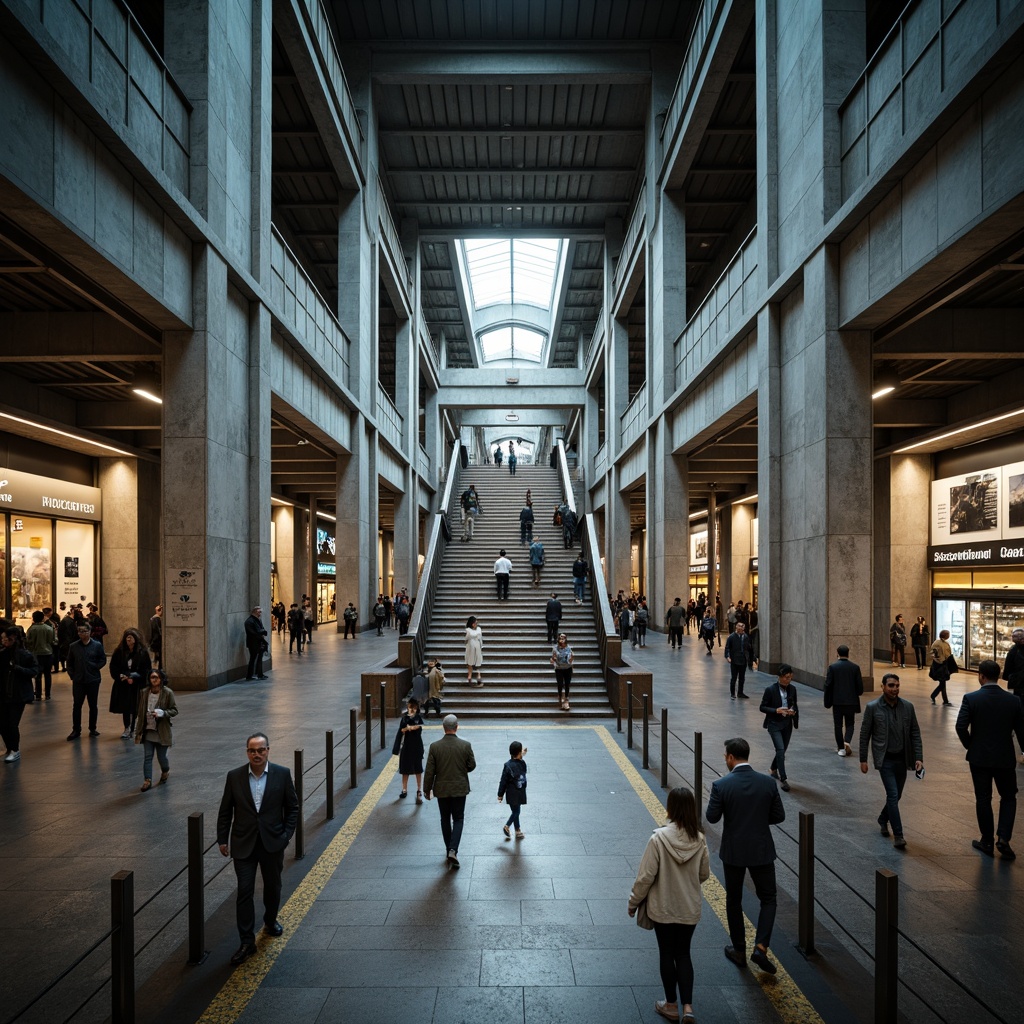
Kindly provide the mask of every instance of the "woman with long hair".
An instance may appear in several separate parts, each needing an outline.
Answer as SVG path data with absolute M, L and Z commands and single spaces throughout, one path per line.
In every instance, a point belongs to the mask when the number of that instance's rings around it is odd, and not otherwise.
M 467 621 L 465 632 L 465 659 L 467 666 L 467 683 L 479 687 L 483 686 L 480 668 L 483 662 L 482 647 L 482 631 L 475 616 L 470 616 Z M 474 668 L 476 669 L 477 681 L 474 685 L 472 681 Z
M 37 670 L 35 658 L 26 648 L 23 630 L 17 626 L 11 626 L 0 633 L 0 735 L 7 750 L 3 759 L 7 764 L 20 760 L 20 722 L 26 705 L 33 701 L 33 683 Z
M 423 718 L 421 714 L 419 701 L 414 697 L 409 697 L 407 708 L 400 721 L 399 732 L 402 738 L 399 756 L 399 771 L 402 776 L 402 787 L 399 798 L 406 798 L 409 776 L 415 775 L 417 787 L 416 796 L 416 804 L 422 804 L 422 781 L 424 748 L 422 736 Z
M 166 783 L 170 769 L 167 752 L 172 744 L 171 721 L 178 713 L 173 691 L 167 686 L 167 676 L 162 669 L 152 669 L 147 674 L 148 687 L 143 686 L 139 696 L 137 721 L 135 733 L 135 743 L 144 745 L 144 756 L 143 767 L 144 781 L 140 791 L 145 792 L 152 788 L 152 761 L 155 753 L 161 768 L 160 784 Z
M 710 875 L 708 850 L 694 795 L 690 789 L 679 787 L 669 792 L 667 800 L 668 825 L 655 830 L 647 844 L 628 901 L 628 916 L 634 917 L 642 905 L 645 910 L 638 923 L 654 929 L 658 941 L 661 976 L 666 999 L 655 1002 L 655 1012 L 669 1020 L 679 1021 L 677 997 L 682 1004 L 682 1024 L 694 1024 L 692 1001 L 694 975 L 690 951 L 692 936 L 701 915 L 701 885 Z
M 152 666 L 150 657 L 140 632 L 134 628 L 129 628 L 124 631 L 119 645 L 111 656 L 109 670 L 113 681 L 110 695 L 109 712 L 122 715 L 123 726 L 122 739 L 130 739 L 134 735 L 139 702 L 139 691 L 144 688 Z

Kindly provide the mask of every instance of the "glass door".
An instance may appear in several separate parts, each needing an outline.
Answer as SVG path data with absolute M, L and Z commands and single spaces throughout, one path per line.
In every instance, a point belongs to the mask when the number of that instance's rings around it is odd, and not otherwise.
M 949 641 L 953 655 L 960 667 L 965 667 L 965 626 L 966 602 L 962 599 L 937 599 L 935 603 L 934 630 L 933 637 L 937 638 L 941 630 L 949 630 L 950 634 Z
M 968 668 L 976 668 L 982 660 L 994 658 L 995 649 L 995 603 L 991 601 L 981 601 L 971 600 L 969 612 L 969 632 L 970 642 Z
M 997 603 L 995 607 L 995 636 L 996 640 L 995 657 L 1001 667 L 1005 662 L 1006 657 L 1012 645 L 1012 633 L 1014 629 L 1024 628 L 1024 603 Z

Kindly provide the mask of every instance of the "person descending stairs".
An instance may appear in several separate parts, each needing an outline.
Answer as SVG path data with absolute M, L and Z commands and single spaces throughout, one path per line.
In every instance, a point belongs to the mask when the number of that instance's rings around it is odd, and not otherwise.
M 580 606 L 573 599 L 572 565 L 581 550 L 579 539 L 571 550 L 563 546 L 562 526 L 553 524 L 554 511 L 563 499 L 557 470 L 519 463 L 515 476 L 492 464 L 464 469 L 449 513 L 453 541 L 447 545 L 440 570 L 425 651 L 428 658 L 441 658 L 445 671 L 444 711 L 463 717 L 500 716 L 554 718 L 608 716 L 612 714 L 602 674 L 589 587 Z M 546 611 L 554 593 L 563 611 L 557 631 L 566 633 L 574 654 L 569 711 L 561 707 L 550 653 L 556 642 L 548 641 Z M 483 635 L 482 689 L 466 684 L 465 633 L 468 617 L 475 616 Z M 527 490 L 533 503 L 532 538 L 543 543 L 544 559 L 539 584 L 534 586 L 529 541 L 522 538 L 520 512 L 526 505 Z M 479 509 L 470 540 L 459 542 L 469 531 L 462 529 L 460 495 L 474 485 Z M 493 567 L 503 548 L 511 564 L 508 599 L 499 601 Z

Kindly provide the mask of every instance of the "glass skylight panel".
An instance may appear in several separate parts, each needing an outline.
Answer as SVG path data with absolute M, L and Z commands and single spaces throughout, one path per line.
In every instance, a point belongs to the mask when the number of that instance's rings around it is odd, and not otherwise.
M 485 361 L 502 360 L 520 358 L 539 362 L 544 341 L 544 335 L 527 328 L 517 327 L 513 330 L 512 326 L 505 326 L 486 332 L 480 336 L 481 352 Z
M 554 282 L 560 257 L 561 243 L 560 239 L 465 239 L 463 243 L 474 308 L 479 309 L 498 303 L 525 303 L 550 310 Z

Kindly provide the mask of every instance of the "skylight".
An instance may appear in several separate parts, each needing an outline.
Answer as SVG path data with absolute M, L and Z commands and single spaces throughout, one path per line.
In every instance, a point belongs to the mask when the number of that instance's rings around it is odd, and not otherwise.
M 476 309 L 499 303 L 512 304 L 524 303 L 550 310 L 552 302 L 552 293 L 561 253 L 561 239 L 519 239 L 465 239 L 463 243 L 473 303 Z
M 481 352 L 485 361 L 502 360 L 521 358 L 539 362 L 545 338 L 542 334 L 530 329 L 508 325 L 486 332 L 480 336 Z

